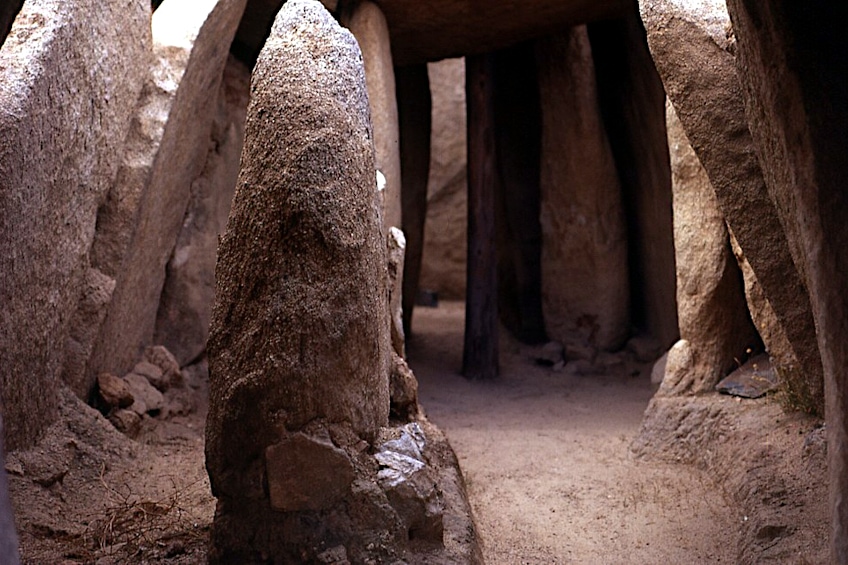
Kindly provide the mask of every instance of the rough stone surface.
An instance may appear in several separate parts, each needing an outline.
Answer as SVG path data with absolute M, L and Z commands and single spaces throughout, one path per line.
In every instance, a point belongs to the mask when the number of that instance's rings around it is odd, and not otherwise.
M 0 417 L 0 562 L 10 565 L 16 565 L 19 563 L 18 546 L 18 538 L 16 533 L 14 516 L 9 496 L 8 482 L 6 474 L 5 463 L 5 451 L 3 446 L 2 421 Z
M 126 383 L 134 399 L 133 404 L 128 408 L 140 416 L 142 416 L 147 413 L 156 413 L 163 409 L 165 405 L 165 401 L 162 393 L 153 386 L 145 376 L 135 373 L 130 373 L 122 378 Z
M 217 270 L 217 292 L 209 343 L 210 410 L 207 422 L 206 463 L 218 503 L 210 544 L 209 563 L 325 562 L 344 558 L 353 563 L 390 563 L 402 556 L 410 562 L 421 562 L 407 524 L 377 481 L 379 466 L 370 449 L 388 425 L 390 343 L 386 247 L 374 184 L 375 171 L 364 74 L 356 41 L 314 0 L 288 0 L 280 12 L 254 71 L 241 173 L 228 225 L 221 242 Z M 432 473 L 434 492 L 451 500 L 453 509 L 466 508 L 448 447 L 423 420 L 430 450 L 422 454 Z M 445 535 L 453 544 L 427 543 L 427 552 L 439 562 L 480 562 L 473 525 L 451 512 Z M 293 464 L 297 473 L 311 473 L 303 458 L 313 458 L 324 471 L 293 486 L 286 472 Z M 455 543 L 463 534 L 471 543 Z
M 801 414 L 785 414 L 778 403 L 767 400 L 744 400 L 715 393 L 696 397 L 654 397 L 647 409 L 638 435 L 630 446 L 636 457 L 676 464 L 691 464 L 706 474 L 744 513 L 738 527 L 727 541 L 737 546 L 736 563 L 786 564 L 798 560 L 798 547 L 805 548 L 804 559 L 812 563 L 828 563 L 823 541 L 827 536 L 824 512 L 824 464 L 826 448 L 820 420 Z
M 848 181 L 848 142 L 844 133 L 848 128 L 848 75 L 844 72 L 848 41 L 844 32 L 848 21 L 846 6 L 840 3 L 798 4 L 784 1 L 761 4 L 731 0 L 728 4 L 738 36 L 738 61 L 743 83 L 748 121 L 769 190 L 797 260 L 809 291 L 824 376 L 827 447 L 831 518 L 830 563 L 848 563 L 848 380 L 846 370 L 848 366 L 848 252 L 848 200 L 844 194 Z M 779 316 L 779 301 L 773 296 L 760 273 L 747 245 L 733 229 Z M 801 404 L 819 410 L 817 382 L 807 380 L 813 401 Z M 804 350 L 794 347 L 805 370 Z M 783 323 L 788 335 L 794 329 Z
M 90 363 L 92 373 L 108 369 L 121 374 L 132 366 L 145 346 L 152 343 L 159 301 L 166 275 L 166 268 L 182 226 L 193 180 L 198 177 L 204 165 L 213 115 L 209 108 L 217 95 L 228 53 L 229 38 L 234 34 L 245 5 L 245 0 L 206 0 L 189 4 L 175 0 L 166 0 L 155 12 L 153 18 L 154 61 L 151 71 L 153 79 L 145 88 L 128 145 L 128 152 L 115 184 L 98 216 L 98 233 L 93 252 L 94 266 L 116 279 L 116 287 Z
M 692 391 L 693 384 L 692 375 L 696 367 L 695 352 L 693 347 L 687 339 L 681 339 L 675 343 L 665 356 L 665 361 L 663 365 L 663 373 L 660 379 L 659 395 L 671 395 L 678 394 L 682 391 Z M 701 392 L 712 391 L 705 383 L 696 383 L 702 386 Z
M 146 348 L 144 354 L 144 359 L 148 362 L 156 366 L 161 370 L 163 379 L 162 383 L 165 388 L 172 386 L 181 386 L 183 383 L 183 376 L 180 369 L 180 366 L 175 357 L 166 347 L 160 345 L 152 346 Z
M 592 23 L 588 26 L 597 79 L 600 106 L 621 183 L 628 230 L 628 252 L 631 300 L 631 322 L 634 327 L 654 337 L 663 349 L 670 347 L 679 337 L 676 303 L 676 279 L 673 236 L 671 178 L 665 120 L 665 91 L 650 55 L 644 30 L 635 5 L 628 17 Z
M 427 216 L 419 288 L 438 292 L 442 299 L 464 299 L 466 282 L 467 169 L 466 152 L 465 70 L 464 59 L 450 59 L 427 65 L 432 96 L 432 117 L 430 167 L 427 195 Z
M 791 344 L 772 307 L 749 262 L 734 236 L 730 232 L 730 240 L 733 251 L 744 278 L 745 295 L 750 315 L 755 326 L 773 363 L 779 372 L 784 374 L 788 371 L 797 371 L 800 365 Z
M 626 232 L 619 182 L 606 133 L 599 112 L 592 55 L 585 26 L 578 26 L 566 32 L 539 41 L 537 48 L 542 110 L 542 137 L 541 218 L 543 238 L 542 249 L 542 288 L 546 327 L 549 338 L 564 343 L 582 338 L 599 348 L 614 350 L 624 344 L 629 332 L 629 298 Z
M 61 376 L 61 361 L 70 333 L 70 322 L 84 285 L 86 258 L 93 236 L 97 208 L 116 172 L 115 155 L 120 152 L 147 65 L 149 44 L 149 5 L 141 0 L 105 5 L 90 1 L 72 2 L 33 0 L 26 2 L 0 52 L 0 246 L 0 385 L 5 406 L 6 447 L 13 449 L 31 445 L 55 417 L 55 383 Z
M 416 417 L 421 413 L 418 403 L 418 382 L 405 360 L 397 354 L 392 355 L 392 370 L 390 376 L 390 415 L 394 420 L 407 421 Z
M 662 391 L 666 393 L 698 393 L 708 391 L 742 359 L 749 348 L 756 349 L 759 340 L 747 309 L 741 273 L 731 250 L 727 228 L 710 181 L 688 141 L 671 104 L 667 107 L 669 146 L 672 170 L 678 314 L 681 338 L 690 344 L 693 361 L 689 374 L 683 378 L 665 382 Z
M 349 20 L 346 24 L 356 38 L 362 53 L 373 128 L 376 168 L 382 172 L 386 180 L 386 186 L 382 194 L 383 225 L 387 228 L 392 227 L 401 227 L 401 183 L 398 114 L 396 96 L 396 90 L 389 33 L 385 17 L 379 7 L 367 0 L 358 4 Z
M 237 179 L 244 134 L 244 124 L 249 96 L 250 71 L 231 55 L 225 67 L 212 126 L 210 141 L 203 171 L 191 184 L 191 195 L 179 236 L 167 266 L 167 275 L 160 299 L 153 342 L 163 344 L 172 352 L 182 366 L 189 364 L 203 353 L 207 340 L 215 287 L 214 272 L 218 238 L 224 232 Z
M 120 432 L 131 438 L 135 438 L 141 430 L 142 418 L 138 413 L 131 409 L 117 409 L 108 414 L 108 421 Z
M 784 231 L 792 225 L 780 217 L 767 187 L 745 115 L 745 99 L 734 56 L 735 44 L 725 5 L 721 0 L 710 0 L 703 2 L 683 2 L 671 0 L 641 0 L 640 10 L 654 61 L 669 96 L 691 143 L 709 176 L 726 220 L 745 253 L 799 359 L 800 368 L 790 386 L 806 398 L 814 411 L 823 412 L 822 367 L 807 287 L 801 272 L 800 245 Z M 785 209 L 795 210 L 791 198 Z
M 110 408 L 126 408 L 132 405 L 134 401 L 134 397 L 127 382 L 117 376 L 107 373 L 101 373 L 97 378 L 97 385 L 99 398 Z
M 161 368 L 154 364 L 147 361 L 141 361 L 135 365 L 132 371 L 133 373 L 144 376 L 149 382 L 152 385 L 161 392 L 165 392 L 169 388 L 170 382 L 165 376 Z
M 212 402 L 209 422 L 211 443 L 233 440 L 215 435 L 227 429 L 226 420 L 235 422 L 243 409 L 256 410 L 256 405 L 240 401 L 259 393 L 257 400 L 275 409 L 256 411 L 263 413 L 287 412 L 281 424 L 295 431 L 316 417 L 350 422 L 358 433 L 371 437 L 386 420 L 388 405 L 389 328 L 386 256 L 376 203 L 371 132 L 358 45 L 349 33 L 339 29 L 320 6 L 310 1 L 286 3 L 254 72 L 241 173 L 226 233 L 221 240 L 216 274 L 218 291 L 209 343 Z M 236 441 L 244 455 L 258 438 L 247 444 Z
M 444 506 L 437 489 L 433 469 L 427 465 L 423 452 L 426 447 L 426 437 L 419 423 L 413 422 L 392 431 L 399 436 L 380 445 L 375 456 L 381 467 L 377 477 L 385 491 L 392 508 L 396 511 L 411 541 L 419 544 L 423 542 L 440 545 L 444 542 Z
M 221 560 L 245 549 L 247 530 L 284 526 L 286 512 L 264 525 L 252 520 L 240 527 L 228 525 L 251 507 L 271 509 L 261 489 L 266 449 L 313 421 L 345 424 L 355 436 L 370 439 L 388 422 L 390 343 L 386 247 L 376 196 L 372 133 L 360 51 L 353 36 L 337 24 L 317 1 L 291 0 L 282 8 L 254 71 L 240 177 L 226 231 L 220 243 L 216 272 L 217 290 L 209 341 L 210 409 L 207 424 L 207 464 L 214 493 L 221 502 L 212 541 Z M 273 543 L 300 543 L 313 534 L 300 529 Z
M 406 242 L 403 232 L 397 228 L 391 227 L 388 232 L 387 239 L 388 270 L 389 280 L 389 309 L 391 317 L 391 341 L 395 353 L 401 357 L 405 357 L 405 337 L 403 325 L 402 290 L 403 283 L 404 261 Z
M 266 448 L 265 455 L 270 505 L 275 510 L 284 511 L 317 510 L 330 507 L 338 503 L 349 490 L 355 477 L 354 470 L 350 461 L 344 451 L 336 447 L 329 441 L 317 439 L 302 433 L 298 433 Z
M 115 280 L 95 268 L 88 268 L 85 272 L 81 292 L 76 310 L 70 323 L 70 332 L 65 344 L 65 358 L 63 364 L 62 379 L 80 399 L 87 399 L 91 391 L 92 382 L 87 372 L 88 362 L 96 341 L 115 287 Z

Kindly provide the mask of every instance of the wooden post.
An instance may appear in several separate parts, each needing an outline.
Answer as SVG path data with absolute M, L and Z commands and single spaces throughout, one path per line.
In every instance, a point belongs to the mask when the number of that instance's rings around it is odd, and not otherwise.
M 411 320 L 420 277 L 427 206 L 427 190 L 430 160 L 431 112 L 431 96 L 426 63 L 394 69 L 398 108 L 401 163 L 401 191 L 402 225 L 407 244 L 404 265 L 402 299 L 404 333 L 408 340 L 411 336 Z
M 469 379 L 491 379 L 496 377 L 498 372 L 497 261 L 495 243 L 495 188 L 496 178 L 493 87 L 493 57 L 489 55 L 466 56 L 467 144 L 468 194 L 468 244 L 466 305 L 463 374 Z

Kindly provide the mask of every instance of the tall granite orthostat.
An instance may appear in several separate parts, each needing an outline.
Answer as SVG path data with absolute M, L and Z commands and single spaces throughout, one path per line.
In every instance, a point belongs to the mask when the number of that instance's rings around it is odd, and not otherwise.
M 737 360 L 745 358 L 747 348 L 757 349 L 760 340 L 747 309 L 742 275 L 732 252 L 728 231 L 715 194 L 707 174 L 689 143 L 671 103 L 667 104 L 668 134 L 673 186 L 674 230 L 677 279 L 677 303 L 681 342 L 669 351 L 669 362 L 660 390 L 661 394 L 702 393 L 712 391 L 717 382 L 739 364 Z M 683 365 L 684 371 L 669 370 Z
M 467 237 L 467 136 L 465 77 L 465 59 L 449 59 L 426 65 L 432 102 L 430 130 L 427 135 L 430 141 L 429 174 L 426 180 L 426 216 L 420 266 L 419 288 L 438 292 L 439 298 L 464 300 L 466 287 Z M 404 184 L 405 193 L 408 185 Z
M 738 39 L 738 66 L 749 128 L 768 190 L 809 295 L 823 371 L 831 514 L 830 563 L 848 563 L 848 371 L 848 293 L 848 223 L 848 199 L 844 188 L 848 185 L 848 141 L 844 133 L 848 127 L 848 75 L 844 72 L 848 41 L 845 34 L 848 18 L 845 4 L 836 2 L 802 3 L 783 1 L 761 3 L 730 0 L 727 5 Z M 806 380 L 814 400 L 821 397 L 820 381 Z M 760 280 L 778 315 L 779 302 L 774 300 L 764 280 Z M 791 341 L 792 327 L 783 324 Z M 753 257 L 749 258 L 759 279 L 759 275 Z M 737 233 L 742 249 L 750 253 Z
M 380 536 L 395 537 L 401 529 L 396 516 L 374 481 L 358 479 L 376 473 L 376 461 L 363 452 L 388 422 L 391 348 L 389 325 L 386 244 L 381 229 L 375 181 L 374 151 L 362 59 L 357 43 L 316 0 L 290 0 L 280 12 L 254 70 L 240 175 L 227 228 L 219 247 L 216 296 L 208 345 L 210 373 L 210 409 L 207 424 L 206 456 L 213 492 L 218 501 L 209 562 L 233 563 L 297 562 L 341 542 L 351 558 Z
M 791 222 L 786 222 L 768 187 L 766 172 L 761 165 L 746 117 L 742 77 L 737 69 L 734 39 L 725 1 L 719 0 L 700 2 L 678 2 L 670 0 L 641 0 L 640 9 L 651 53 L 666 90 L 689 140 L 708 175 L 727 223 L 744 252 L 792 347 L 792 353 L 798 360 L 798 367 L 783 367 L 783 384 L 808 410 L 822 414 L 824 406 L 822 363 L 808 290 L 803 269 L 803 255 Z
M 620 184 L 606 131 L 600 113 L 591 47 L 585 26 L 578 26 L 566 32 L 541 40 L 537 44 L 542 115 L 541 177 L 542 275 L 542 298 L 548 337 L 564 343 L 582 341 L 599 349 L 616 350 L 627 340 L 629 329 L 629 297 L 626 229 Z
M 121 151 L 146 71 L 150 46 L 149 5 L 140 0 L 102 5 L 94 1 L 60 2 L 53 0 L 31 0 L 23 7 L 0 51 L 0 306 L 0 394 L 3 400 L 6 447 L 16 449 L 33 445 L 57 416 L 56 384 L 62 374 L 64 348 L 71 335 L 71 320 L 82 297 L 93 282 L 87 272 L 89 251 L 94 235 L 98 205 L 108 190 L 118 166 L 113 156 Z
M 191 184 L 202 174 L 214 113 L 209 109 L 216 101 L 228 53 L 227 47 L 244 10 L 246 0 L 206 0 L 187 3 L 176 0 L 165 0 L 153 15 L 153 64 L 150 70 L 152 78 L 144 88 L 127 142 L 127 152 L 114 184 L 98 213 L 96 237 L 91 250 L 92 266 L 115 280 L 114 291 L 89 359 L 87 377 L 89 386 L 101 371 L 122 373 L 131 369 L 146 346 L 152 345 L 159 303 L 166 276 L 166 268 L 181 230 L 191 195 Z M 169 25 L 173 21 L 181 21 L 181 26 Z
M 366 76 L 366 84 L 371 107 L 371 117 L 374 134 L 376 167 L 383 173 L 386 181 L 382 205 L 384 227 L 388 230 L 391 226 L 401 228 L 401 182 L 398 114 L 395 82 L 388 28 L 385 17 L 379 7 L 369 0 L 358 4 L 349 18 L 344 23 L 355 36 L 362 52 Z

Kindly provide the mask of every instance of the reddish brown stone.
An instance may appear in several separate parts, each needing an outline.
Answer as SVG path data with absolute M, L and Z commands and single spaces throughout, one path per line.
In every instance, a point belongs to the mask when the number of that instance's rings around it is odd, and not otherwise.
M 97 377 L 98 393 L 103 402 L 109 407 L 120 408 L 125 408 L 131 406 L 134 401 L 134 397 L 127 383 L 122 379 L 114 375 L 107 373 L 102 373 Z
M 329 441 L 317 439 L 303 434 L 297 434 L 281 442 L 268 446 L 265 451 L 266 469 L 271 508 L 281 511 L 317 510 L 332 506 L 342 498 L 349 489 L 354 477 L 354 472 L 350 461 L 344 451 L 332 445 Z

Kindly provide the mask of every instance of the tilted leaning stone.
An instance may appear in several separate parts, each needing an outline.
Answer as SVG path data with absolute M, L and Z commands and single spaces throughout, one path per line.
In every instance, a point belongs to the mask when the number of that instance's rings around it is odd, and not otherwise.
M 711 391 L 717 382 L 739 364 L 737 360 L 745 358 L 746 349 L 758 347 L 759 339 L 747 309 L 741 273 L 732 252 L 726 225 L 708 176 L 690 145 L 672 105 L 667 104 L 667 122 L 673 186 L 674 236 L 677 278 L 677 298 L 681 345 L 669 351 L 669 364 L 660 390 L 663 394 L 698 393 Z M 688 368 L 680 355 L 681 350 L 692 356 Z M 683 371 L 672 370 L 686 367 Z
M 158 308 L 166 274 L 165 270 L 182 227 L 193 181 L 200 176 L 206 157 L 214 112 L 209 110 L 216 100 L 228 54 L 227 48 L 244 10 L 246 0 L 205 0 L 188 3 L 177 0 L 166 0 L 155 12 L 153 18 L 154 62 L 150 69 L 151 79 L 145 86 L 127 142 L 127 152 L 115 183 L 98 215 L 97 233 L 92 250 L 92 266 L 116 280 L 116 286 L 89 361 L 89 378 L 101 371 L 126 372 L 137 362 L 144 347 L 152 345 Z
M 706 0 L 702 2 L 684 2 L 676 0 L 640 0 L 640 9 L 651 53 L 666 90 L 689 140 L 708 175 L 726 220 L 743 251 L 792 347 L 792 351 L 777 358 L 797 357 L 799 367 L 781 367 L 785 386 L 795 396 L 807 399 L 809 409 L 823 413 L 823 388 L 822 365 L 809 295 L 802 268 L 801 253 L 790 223 L 783 222 L 767 187 L 746 117 L 743 91 L 734 53 L 736 49 L 726 5 L 722 0 Z
M 167 275 L 160 298 L 153 343 L 165 345 L 183 367 L 199 358 L 205 350 L 215 289 L 214 271 L 219 236 L 224 232 L 238 176 L 250 84 L 250 69 L 230 55 L 224 73 L 216 105 L 212 106 L 214 114 L 209 148 L 202 173 L 191 184 L 191 195 L 179 236 L 167 266 Z
M 0 387 L 5 405 L 6 446 L 11 450 L 32 445 L 56 415 L 55 385 L 62 372 L 63 351 L 70 336 L 70 320 L 82 295 L 98 284 L 86 275 L 87 256 L 94 234 L 97 209 L 115 175 L 117 164 L 114 157 L 121 150 L 148 65 L 150 42 L 150 4 L 141 0 L 104 4 L 90 0 L 71 2 L 51 0 L 28 0 L 0 51 L 0 306 Z

